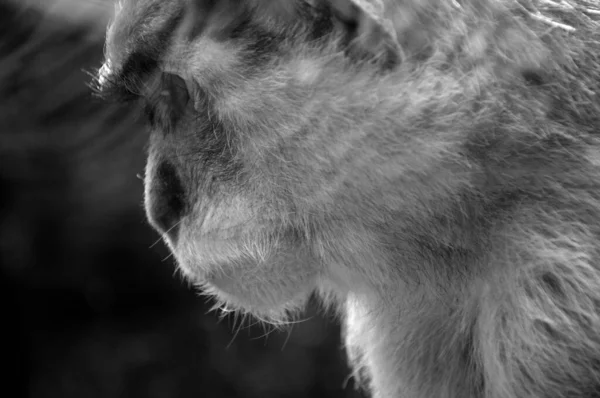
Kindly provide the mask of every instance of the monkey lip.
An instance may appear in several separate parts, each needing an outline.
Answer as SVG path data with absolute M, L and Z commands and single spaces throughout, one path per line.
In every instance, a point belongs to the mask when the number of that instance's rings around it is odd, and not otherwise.
M 186 256 L 186 259 L 176 253 L 181 251 L 174 247 L 175 256 L 179 258 L 179 267 L 186 279 L 199 286 L 210 285 L 218 288 L 232 286 L 233 276 L 226 274 L 234 271 L 228 263 L 229 258 L 223 258 L 219 253 L 227 253 L 232 251 L 232 248 L 236 248 L 240 243 L 235 240 L 220 240 L 206 239 L 199 244 L 195 245 L 197 253 L 201 253 L 201 256 Z

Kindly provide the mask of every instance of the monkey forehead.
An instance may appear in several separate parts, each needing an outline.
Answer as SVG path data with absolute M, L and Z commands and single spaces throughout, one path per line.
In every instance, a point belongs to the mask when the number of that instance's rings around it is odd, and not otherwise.
M 114 73 L 120 71 L 130 58 L 140 54 L 157 61 L 168 46 L 168 42 L 182 16 L 186 0 L 120 0 L 115 6 L 115 13 L 114 18 L 107 31 L 105 47 L 105 56 L 106 62 L 103 68 L 104 72 L 110 72 Z

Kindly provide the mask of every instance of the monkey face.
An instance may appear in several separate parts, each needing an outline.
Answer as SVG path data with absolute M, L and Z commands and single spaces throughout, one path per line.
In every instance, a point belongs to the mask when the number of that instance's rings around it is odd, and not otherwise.
M 361 24 L 362 16 L 333 6 L 344 1 L 195 0 L 123 0 L 107 33 L 106 60 L 98 80 L 103 95 L 140 102 L 149 122 L 150 139 L 145 181 L 145 203 L 149 221 L 162 234 L 186 277 L 234 308 L 273 319 L 302 304 L 315 289 L 343 297 L 349 291 L 371 291 L 398 279 L 398 269 L 389 263 L 421 261 L 422 245 L 406 233 L 426 235 L 436 226 L 436 213 L 450 213 L 483 173 L 467 141 L 490 128 L 486 121 L 494 120 L 496 108 L 477 107 L 484 87 L 495 83 L 466 61 L 451 68 L 441 60 L 452 60 L 450 48 L 426 49 L 429 13 L 417 12 L 426 2 L 407 2 L 402 15 L 413 15 L 415 19 L 398 25 L 402 57 L 395 50 L 394 40 L 374 23 Z M 439 8 L 453 18 L 466 18 L 467 14 L 448 2 L 439 2 Z M 454 231 L 442 231 L 434 238 L 446 244 L 454 239 Z M 443 44 L 455 43 L 444 35 Z
M 318 242 L 318 234 L 336 233 L 327 229 L 328 208 L 335 206 L 334 188 L 344 183 L 336 171 L 347 155 L 330 147 L 341 135 L 320 124 L 320 102 L 328 100 L 325 89 L 316 94 L 315 88 L 325 82 L 325 70 L 350 67 L 340 47 L 344 40 L 342 30 L 336 28 L 328 10 L 303 2 L 144 0 L 121 1 L 107 34 L 106 59 L 98 78 L 101 92 L 106 96 L 139 101 L 149 122 L 150 140 L 145 180 L 145 205 L 149 221 L 164 237 L 185 276 L 232 307 L 272 319 L 303 303 L 315 288 L 318 280 L 325 273 L 319 253 L 323 248 Z M 341 81 L 330 81 L 335 85 L 345 84 Z

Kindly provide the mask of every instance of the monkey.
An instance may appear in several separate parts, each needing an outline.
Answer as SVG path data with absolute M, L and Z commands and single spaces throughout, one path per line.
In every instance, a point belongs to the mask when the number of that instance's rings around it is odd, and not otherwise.
M 283 325 L 314 293 L 343 322 L 345 344 L 354 375 L 375 398 L 551 398 L 600 396 L 600 110 L 600 31 L 598 6 L 586 0 L 384 0 L 379 13 L 387 28 L 355 5 L 340 11 L 343 1 L 191 0 L 120 0 L 106 34 L 105 61 L 97 77 L 97 92 L 108 100 L 135 102 L 148 118 L 149 139 L 144 198 L 149 223 L 163 236 L 183 275 L 203 292 L 216 298 L 224 309 L 250 314 L 266 322 Z

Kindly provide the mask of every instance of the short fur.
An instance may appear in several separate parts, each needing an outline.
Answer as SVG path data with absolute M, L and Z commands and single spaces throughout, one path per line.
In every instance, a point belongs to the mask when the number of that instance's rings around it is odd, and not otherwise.
M 107 35 L 107 61 L 99 77 L 101 93 L 142 99 L 152 119 L 149 156 L 146 172 L 146 204 L 150 222 L 163 233 L 184 274 L 228 306 L 276 322 L 285 318 L 288 310 L 300 308 L 314 290 L 344 318 L 346 343 L 355 372 L 362 375 L 375 397 L 441 398 L 590 397 L 600 396 L 600 123 L 600 32 L 591 3 L 581 0 L 558 3 L 542 0 L 400 0 L 388 2 L 400 49 L 386 44 L 373 51 L 369 40 L 387 41 L 382 32 L 363 41 L 376 28 L 354 29 L 326 1 L 298 2 L 241 1 L 123 0 Z

